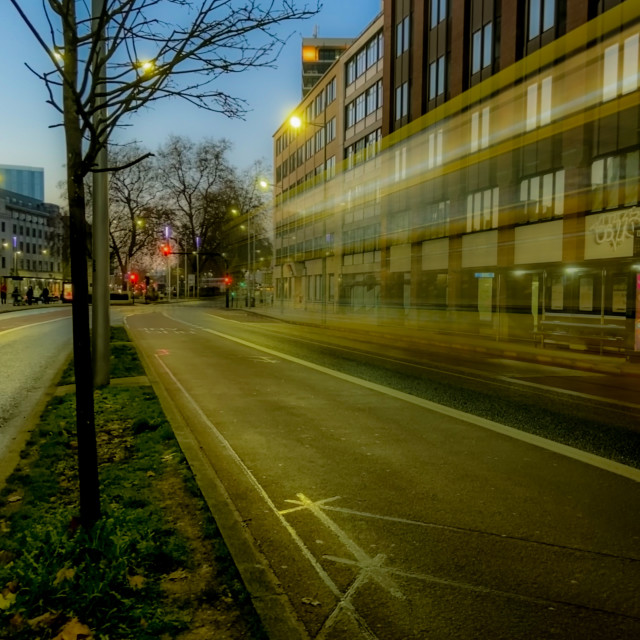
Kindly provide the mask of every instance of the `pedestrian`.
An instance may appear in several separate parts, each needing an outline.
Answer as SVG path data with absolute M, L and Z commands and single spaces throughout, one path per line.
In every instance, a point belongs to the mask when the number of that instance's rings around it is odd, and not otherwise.
M 45 304 L 49 304 L 49 291 L 47 287 L 45 286 L 42 291 L 42 295 L 41 293 L 43 303 Z
M 33 301 L 34 294 L 33 287 L 30 285 L 27 290 L 26 296 L 28 305 L 31 306 Z
M 3 282 L 0 286 L 0 304 L 6 304 L 7 302 L 7 287 L 6 282 Z
M 20 293 L 17 286 L 15 286 L 13 291 L 12 294 L 13 302 L 13 306 L 19 306 L 19 303 Z

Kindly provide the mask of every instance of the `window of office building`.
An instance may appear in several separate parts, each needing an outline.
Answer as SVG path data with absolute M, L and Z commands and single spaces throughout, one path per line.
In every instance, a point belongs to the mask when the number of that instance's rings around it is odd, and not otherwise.
M 447 18 L 447 0 L 430 0 L 430 27 L 433 28 L 435 27 L 442 21 Z
M 408 116 L 409 92 L 409 82 L 404 82 L 403 84 L 396 88 L 395 113 L 395 119 L 398 120 Z
M 325 143 L 325 133 L 324 128 L 319 130 L 318 130 L 315 135 L 315 144 L 316 152 L 320 150 L 324 147 Z
M 639 203 L 639 168 L 640 152 L 636 149 L 624 153 L 598 158 L 592 163 L 591 178 L 592 200 L 592 211 L 616 208 L 622 206 L 632 206 Z
M 554 27 L 556 16 L 556 0 L 529 0 L 528 23 L 528 36 L 529 40 L 533 39 L 539 36 L 544 32 Z
M 352 127 L 355 123 L 355 100 L 346 105 L 345 112 L 345 124 L 346 128 Z
M 441 56 L 429 65 L 429 100 L 435 99 L 435 98 L 444 94 L 446 86 L 446 71 L 445 56 Z
M 523 204 L 524 212 L 523 222 L 533 222 L 564 215 L 565 174 L 564 169 L 523 179 L 520 185 L 520 200 Z
M 428 168 L 430 169 L 442 165 L 443 161 L 443 130 L 441 129 L 429 134 L 428 139 L 428 149 L 427 153 L 428 161 Z
M 326 123 L 326 139 L 327 143 L 328 143 L 334 140 L 336 136 L 336 119 L 335 117 Z
M 410 45 L 410 16 L 405 16 L 396 26 L 396 56 L 398 57 L 408 50 Z
M 620 94 L 625 94 L 633 92 L 638 88 L 639 50 L 639 35 L 635 34 L 625 39 L 622 48 L 617 43 L 607 48 L 604 53 L 603 66 L 603 85 L 602 96 L 604 102 L 616 97 Z
M 541 81 L 528 86 L 526 96 L 526 117 L 525 122 L 527 131 L 533 130 L 539 126 L 543 126 L 547 124 L 551 121 L 552 107 L 552 77 L 547 77 Z
M 477 73 L 483 69 L 491 66 L 493 59 L 493 23 L 489 22 L 480 29 L 476 30 L 472 35 L 472 42 L 471 55 L 472 53 L 471 68 L 472 74 Z
M 499 187 L 481 190 L 468 194 L 467 199 L 467 232 L 477 231 L 497 228 L 498 224 L 499 196 Z
M 356 58 L 356 77 L 358 77 L 365 73 L 367 66 L 367 53 L 365 47 L 357 53 Z
M 365 117 L 366 113 L 366 94 L 362 93 L 356 98 L 355 103 L 355 121 L 360 122 Z
M 471 153 L 488 147 L 490 140 L 490 107 L 486 107 L 481 110 L 471 113 L 471 138 L 470 147 Z
M 326 96 L 326 103 L 327 105 L 333 102 L 336 98 L 336 78 L 334 77 L 327 85 L 325 90 Z
M 368 43 L 366 47 L 367 51 L 367 68 L 372 67 L 377 61 L 383 57 L 383 36 L 381 32 L 371 39 Z

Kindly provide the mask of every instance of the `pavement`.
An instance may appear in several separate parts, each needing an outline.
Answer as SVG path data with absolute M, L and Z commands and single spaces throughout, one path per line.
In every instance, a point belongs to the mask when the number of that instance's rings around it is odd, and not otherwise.
M 204 496 L 217 521 L 269 636 L 276 640 L 294 640 L 310 637 L 292 607 L 287 589 L 272 572 L 262 550 L 249 530 L 247 522 L 236 508 L 225 486 L 208 459 L 201 442 L 193 432 L 193 424 L 202 416 L 186 415 L 174 401 L 175 389 L 143 355 L 143 360 L 149 381 L 157 392 L 178 439 L 192 468 Z M 458 336 L 443 334 L 425 336 L 418 328 L 391 326 L 381 327 L 342 317 L 327 320 L 325 324 L 335 330 L 354 332 L 370 339 L 408 346 L 419 344 L 428 349 L 448 351 L 457 350 L 491 356 L 520 360 L 601 373 L 640 376 L 640 362 L 623 356 L 594 354 L 576 350 L 544 349 L 533 345 L 508 343 L 481 337 L 465 336 L 464 343 Z M 286 320 L 305 325 L 317 326 L 322 324 L 320 316 L 301 308 L 287 313 Z M 278 309 L 270 306 L 238 307 L 247 312 L 284 320 Z M 9 304 L 0 308 L 0 313 L 30 309 L 29 307 L 13 307 Z M 34 305 L 31 309 L 45 307 Z

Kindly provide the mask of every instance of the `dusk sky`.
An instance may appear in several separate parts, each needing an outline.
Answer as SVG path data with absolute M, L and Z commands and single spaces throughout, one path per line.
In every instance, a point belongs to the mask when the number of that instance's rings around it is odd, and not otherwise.
M 196 141 L 203 138 L 226 138 L 234 144 L 230 159 L 240 169 L 246 168 L 261 158 L 270 166 L 272 162 L 272 135 L 287 115 L 301 100 L 301 41 L 303 37 L 311 37 L 316 26 L 320 37 L 357 37 L 381 9 L 381 0 L 349 0 L 348 5 L 342 0 L 324 0 L 322 11 L 312 19 L 285 25 L 285 31 L 291 35 L 275 69 L 255 69 L 235 76 L 224 85 L 236 96 L 246 100 L 251 110 L 245 120 L 230 120 L 220 115 L 205 111 L 179 100 L 163 101 L 136 114 L 132 121 L 132 126 L 120 131 L 119 138 L 122 142 L 135 140 L 152 150 L 165 142 L 169 135 L 186 136 Z M 3 90 L 0 102 L 0 164 L 23 165 L 45 168 L 45 199 L 50 202 L 61 203 L 59 182 L 65 179 L 65 150 L 62 128 L 49 128 L 60 121 L 60 115 L 46 102 L 47 96 L 44 84 L 26 67 L 25 63 L 39 70 L 49 68 L 45 55 L 13 7 L 5 1 L 0 9 L 0 65 Z

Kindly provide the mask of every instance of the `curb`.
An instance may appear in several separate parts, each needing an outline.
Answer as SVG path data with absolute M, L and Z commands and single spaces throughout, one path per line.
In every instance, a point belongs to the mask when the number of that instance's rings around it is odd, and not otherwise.
M 130 332 L 130 337 L 145 370 L 149 382 L 156 394 L 212 515 L 244 583 L 267 636 L 275 640 L 308 640 L 309 636 L 301 622 L 297 618 L 287 594 L 283 591 L 268 562 L 258 549 L 255 541 L 244 524 L 225 488 L 204 453 L 203 448 L 188 426 L 188 417 L 178 407 L 161 381 L 153 364 L 139 349 L 135 339 Z

